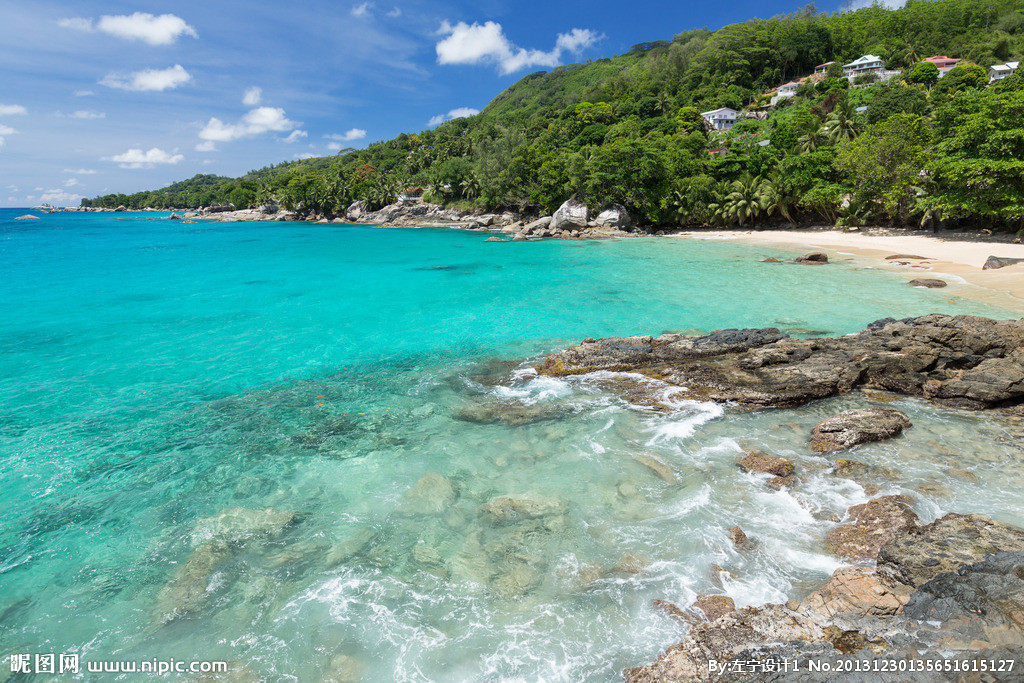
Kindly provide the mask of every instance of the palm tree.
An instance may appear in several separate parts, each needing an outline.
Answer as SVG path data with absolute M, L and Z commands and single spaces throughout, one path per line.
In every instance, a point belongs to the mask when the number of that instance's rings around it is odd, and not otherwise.
M 742 226 L 749 219 L 757 217 L 763 209 L 760 197 L 760 189 L 762 182 L 760 176 L 752 176 L 746 172 L 740 179 L 732 183 L 732 190 L 725 198 L 723 209 L 725 214 L 730 218 L 734 219 Z
M 784 190 L 779 176 L 776 171 L 770 178 L 763 180 L 758 188 L 757 194 L 760 206 L 769 216 L 776 212 L 787 220 L 790 224 L 794 223 L 790 214 L 790 208 L 795 202 L 795 198 Z
M 800 155 L 816 151 L 821 140 L 821 130 L 809 133 L 808 133 L 798 138 L 799 148 Z
M 480 187 L 480 183 L 478 179 L 475 175 L 470 175 L 461 181 L 460 188 L 463 196 L 467 199 L 473 199 L 479 195 Z
M 837 103 L 835 107 L 828 117 L 824 127 L 827 132 L 829 141 L 833 144 L 843 140 L 853 140 L 859 133 L 853 110 L 848 100 L 844 99 Z

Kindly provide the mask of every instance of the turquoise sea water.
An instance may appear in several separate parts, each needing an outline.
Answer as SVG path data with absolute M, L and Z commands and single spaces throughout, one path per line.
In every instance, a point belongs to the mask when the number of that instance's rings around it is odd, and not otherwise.
M 1021 458 L 1015 424 L 898 401 L 916 424 L 904 439 L 858 449 L 858 460 L 899 468 L 899 478 L 877 467 L 868 483 L 835 477 L 805 446 L 811 425 L 837 410 L 868 400 L 858 395 L 797 410 L 739 414 L 674 396 L 675 412 L 661 415 L 608 394 L 587 378 L 556 380 L 535 377 L 526 361 L 589 336 L 777 325 L 795 334 L 848 334 L 876 319 L 939 312 L 1017 316 L 938 291 L 909 288 L 898 277 L 841 262 L 817 268 L 758 262 L 779 252 L 731 243 L 660 239 L 486 244 L 485 235 L 437 229 L 390 229 L 296 223 L 183 223 L 152 214 L 54 214 L 32 222 L 13 222 L 23 211 L 0 210 L 0 625 L 0 653 L 79 653 L 83 660 L 217 659 L 230 661 L 237 674 L 265 680 L 617 680 L 622 668 L 643 663 L 680 638 L 682 626 L 650 608 L 653 597 L 688 605 L 699 592 L 725 592 L 742 604 L 795 597 L 839 564 L 822 553 L 822 538 L 847 508 L 877 490 L 912 492 L 925 519 L 949 510 L 984 512 L 1014 523 L 1024 520 L 1020 483 L 1003 465 Z M 741 449 L 752 445 L 792 458 L 804 477 L 792 491 L 775 492 L 734 466 Z M 504 401 L 530 413 L 520 424 L 481 423 L 465 417 Z M 729 546 L 725 530 L 736 523 L 759 541 L 755 551 L 741 556 Z M 677 481 L 664 481 L 632 457 L 641 451 L 668 464 Z M 490 514 L 511 494 L 533 502 L 510 519 Z M 978 480 L 948 475 L 948 468 L 971 469 Z

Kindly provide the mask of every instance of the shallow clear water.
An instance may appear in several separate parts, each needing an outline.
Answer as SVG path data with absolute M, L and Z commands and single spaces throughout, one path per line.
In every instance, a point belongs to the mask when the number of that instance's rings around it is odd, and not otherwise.
M 603 391 L 593 378 L 538 379 L 524 361 L 589 336 L 775 325 L 799 334 L 844 334 L 881 317 L 960 311 L 1008 318 L 1014 314 L 903 284 L 902 279 L 842 262 L 819 268 L 758 262 L 775 251 L 728 243 L 650 239 L 596 242 L 484 243 L 485 235 L 431 229 L 393 230 L 292 223 L 179 223 L 147 214 L 53 215 L 31 223 L 10 220 L 24 211 L 0 211 L 0 510 L 0 656 L 16 652 L 79 652 L 84 660 L 223 659 L 264 680 L 311 680 L 351 674 L 363 680 L 618 680 L 620 669 L 647 661 L 681 636 L 681 626 L 651 608 L 654 597 L 687 606 L 699 592 L 725 592 L 742 605 L 800 595 L 839 565 L 822 551 L 822 538 L 849 506 L 877 492 L 912 492 L 925 520 L 951 510 L 983 512 L 1008 522 L 1023 523 L 1021 425 L 987 415 L 966 415 L 900 399 L 915 426 L 901 439 L 856 449 L 850 457 L 875 467 L 856 481 L 835 476 L 806 446 L 812 424 L 841 409 L 870 402 L 859 394 L 795 410 L 738 413 L 673 397 L 674 413 L 655 413 Z M 802 481 L 791 491 L 775 492 L 734 465 L 749 446 L 792 458 Z M 480 423 L 476 413 L 502 401 L 520 406 L 523 424 Z M 725 531 L 738 523 L 758 544 L 742 556 L 731 548 Z M 268 509 L 297 513 L 278 525 L 250 513 L 244 524 L 230 511 Z M 669 465 L 672 483 L 633 458 L 642 452 Z M 506 496 L 526 496 L 509 516 Z

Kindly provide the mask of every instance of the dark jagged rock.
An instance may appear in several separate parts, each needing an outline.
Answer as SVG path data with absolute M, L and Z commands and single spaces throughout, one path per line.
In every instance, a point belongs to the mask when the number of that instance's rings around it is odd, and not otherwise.
M 825 453 L 848 449 L 860 444 L 879 441 L 893 437 L 912 426 L 911 420 L 901 411 L 893 408 L 876 408 L 872 409 L 848 410 L 818 423 L 813 429 L 810 448 L 817 453 Z
M 883 545 L 901 535 L 919 526 L 920 520 L 910 507 L 911 500 L 909 496 L 900 495 L 882 497 L 850 508 L 849 513 L 855 522 L 834 528 L 826 535 L 826 545 L 830 552 L 838 556 L 858 560 L 875 558 Z
M 947 284 L 944 280 L 931 278 L 923 278 L 919 279 L 914 279 L 907 282 L 910 286 L 930 288 L 943 288 L 947 286 Z
M 884 544 L 877 554 L 877 571 L 882 578 L 918 588 L 941 574 L 957 571 L 960 566 L 982 561 L 986 555 L 1005 551 L 1024 552 L 1024 531 L 994 521 L 983 515 L 950 513 L 928 525 L 917 528 Z
M 686 388 L 693 399 L 736 403 L 753 407 L 787 407 L 848 392 L 855 387 L 878 388 L 905 395 L 921 396 L 944 405 L 976 409 L 1017 405 L 1024 400 L 1024 321 L 998 321 L 985 318 L 936 314 L 898 321 L 892 319 L 878 320 L 860 333 L 837 338 L 793 339 L 774 328 L 718 331 L 701 337 L 668 334 L 657 337 L 618 337 L 586 342 L 548 357 L 538 371 L 555 377 L 603 370 L 638 372 Z
M 997 269 L 1024 262 L 1024 258 L 1017 258 L 1003 257 L 989 256 L 983 266 L 983 270 L 992 269 Z

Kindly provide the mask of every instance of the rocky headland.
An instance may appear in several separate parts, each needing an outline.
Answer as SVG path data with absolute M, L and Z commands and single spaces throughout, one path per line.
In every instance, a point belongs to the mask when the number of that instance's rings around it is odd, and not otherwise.
M 850 562 L 803 600 L 734 609 L 726 596 L 702 596 L 686 610 L 660 599 L 654 607 L 690 625 L 685 637 L 650 664 L 625 671 L 629 683 L 663 681 L 866 680 L 1020 680 L 1024 640 L 1024 531 L 979 515 L 949 513 L 925 525 L 914 511 L 912 496 L 890 494 L 853 507 L 825 539 L 826 552 Z M 837 338 L 794 339 L 776 329 L 722 330 L 700 336 L 673 334 L 584 340 L 581 344 L 548 356 L 536 371 L 555 377 L 610 370 L 597 377 L 615 391 L 658 408 L 658 383 L 631 380 L 621 373 L 637 373 L 686 390 L 684 396 L 748 410 L 792 406 L 857 390 L 914 396 L 951 408 L 1021 413 L 1024 395 L 1024 321 L 1001 321 L 969 316 L 930 315 L 902 320 L 879 320 L 858 333 Z M 893 407 L 844 411 L 817 424 L 808 436 L 807 450 L 828 457 L 864 443 L 895 438 L 913 425 L 906 415 Z M 775 488 L 794 485 L 794 469 L 787 460 L 753 450 L 737 463 L 742 470 L 773 475 L 766 483 Z M 730 533 L 738 552 L 748 552 L 758 544 L 736 526 Z M 833 468 L 852 476 L 860 463 L 836 458 Z

